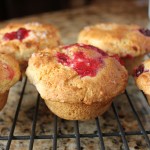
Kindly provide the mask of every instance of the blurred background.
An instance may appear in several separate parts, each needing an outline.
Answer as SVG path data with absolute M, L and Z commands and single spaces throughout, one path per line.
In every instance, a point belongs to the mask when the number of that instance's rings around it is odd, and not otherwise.
M 56 11 L 64 9 L 73 8 L 79 7 L 84 5 L 88 5 L 93 1 L 91 0 L 0 0 L 0 21 L 10 19 L 12 18 L 21 17 L 34 14 L 51 11 Z

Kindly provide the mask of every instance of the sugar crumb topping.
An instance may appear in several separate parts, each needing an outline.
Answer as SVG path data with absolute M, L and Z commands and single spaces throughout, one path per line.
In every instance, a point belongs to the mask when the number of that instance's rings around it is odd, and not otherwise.
M 36 26 L 40 26 L 42 24 L 38 22 L 29 22 L 31 23 L 26 23 L 25 26 L 29 26 L 33 25 Z
M 46 39 L 48 33 L 46 32 L 48 31 L 38 32 L 30 31 L 29 36 L 25 39 L 29 40 L 33 40 L 38 41 L 40 39 Z

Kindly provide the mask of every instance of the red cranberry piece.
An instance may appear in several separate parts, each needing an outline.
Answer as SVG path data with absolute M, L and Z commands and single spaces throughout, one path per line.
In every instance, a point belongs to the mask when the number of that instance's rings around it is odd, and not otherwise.
M 25 28 L 19 28 L 18 30 L 14 32 L 6 33 L 3 38 L 5 39 L 3 40 L 12 40 L 17 39 L 21 41 L 22 40 L 27 37 L 30 30 L 26 30 Z
M 91 76 L 91 77 L 95 76 L 100 66 L 100 63 L 98 59 L 88 58 L 85 56 L 83 52 L 76 52 L 74 55 L 74 59 L 72 61 L 73 69 L 82 77 L 87 76 Z
M 143 29 L 139 29 L 139 33 L 140 31 L 143 35 L 147 36 L 150 36 L 150 30 L 148 29 L 147 29 L 141 28 Z
M 28 34 L 29 30 L 27 30 L 24 28 L 20 28 L 16 33 L 16 37 L 18 40 L 22 40 L 28 36 Z
M 76 71 L 81 77 L 88 76 L 95 77 L 97 73 L 99 68 L 102 67 L 103 63 L 103 58 L 104 58 L 109 55 L 106 54 L 106 53 L 93 46 L 89 45 L 81 44 L 75 43 L 77 44 L 74 44 L 62 47 L 62 48 L 68 50 L 72 50 L 68 48 L 70 48 L 74 46 L 76 46 L 80 48 L 82 47 L 86 49 L 87 50 L 91 51 L 95 51 L 96 55 L 96 57 L 91 58 L 87 57 L 85 53 L 79 49 L 79 51 L 73 53 L 72 57 L 71 58 L 67 55 L 63 53 L 58 52 L 56 56 L 59 63 L 60 63 L 66 66 L 70 67 Z
M 69 66 L 70 62 L 70 60 L 69 56 L 66 55 L 66 54 L 58 52 L 57 54 L 58 62 L 64 65 L 65 65 Z
M 135 70 L 135 76 L 137 77 L 141 75 L 144 71 L 144 65 L 142 64 L 136 69 Z
M 10 32 L 12 33 L 7 33 L 4 35 L 4 39 L 7 40 L 12 40 L 16 38 L 16 32 Z
M 62 53 L 57 53 L 57 57 L 58 61 L 59 62 L 64 65 L 68 66 L 72 68 L 82 77 L 87 76 L 91 76 L 91 77 L 95 76 L 100 66 L 101 61 L 100 63 L 99 59 L 87 58 L 84 54 L 83 52 L 78 52 L 74 53 L 73 59 L 70 59 L 66 54 Z

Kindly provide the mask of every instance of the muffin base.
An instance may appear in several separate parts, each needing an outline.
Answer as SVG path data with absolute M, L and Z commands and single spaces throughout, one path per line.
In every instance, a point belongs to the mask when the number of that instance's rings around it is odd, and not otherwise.
M 121 58 L 124 62 L 125 63 L 125 67 L 128 71 L 129 75 L 133 75 L 134 73 L 135 68 L 140 65 L 143 61 L 144 59 L 144 55 L 140 56 L 131 58 Z
M 4 92 L 6 93 L 1 93 L 0 96 L 0 110 L 2 110 L 5 105 L 6 104 L 9 91 Z
M 96 102 L 90 105 L 87 105 L 83 103 L 68 103 L 60 102 L 46 101 L 45 99 L 45 102 L 50 110 L 55 114 L 61 118 L 68 120 L 87 120 L 92 119 L 102 114 L 107 110 L 108 110 L 110 106 L 112 101 L 111 102 L 106 104 L 107 105 L 102 105 L 102 103 Z

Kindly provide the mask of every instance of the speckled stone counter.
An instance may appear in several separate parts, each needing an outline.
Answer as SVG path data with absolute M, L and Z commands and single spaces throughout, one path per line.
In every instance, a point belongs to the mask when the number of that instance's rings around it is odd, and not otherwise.
M 24 22 L 39 21 L 43 23 L 50 23 L 55 25 L 60 30 L 62 37 L 62 43 L 67 44 L 76 42 L 77 36 L 79 32 L 84 26 L 101 22 L 112 22 L 123 23 L 138 24 L 144 27 L 149 26 L 148 21 L 148 14 L 147 1 L 137 0 L 138 1 L 130 0 L 126 0 L 116 1 L 106 0 L 108 1 L 101 0 L 100 2 L 94 3 L 90 6 L 81 8 L 51 13 L 46 13 L 38 15 L 10 20 L 0 23 L 1 28 L 9 22 Z M 39 95 L 33 85 L 28 82 L 25 90 L 16 125 L 14 132 L 14 136 L 30 136 L 37 97 Z M 7 104 L 4 109 L 0 113 L 0 136 L 7 136 L 9 135 L 17 105 L 19 100 L 24 80 L 19 82 L 15 86 L 11 88 Z M 121 124 L 125 132 L 136 132 L 140 130 L 136 119 L 130 106 L 127 98 L 125 94 L 123 94 L 114 99 L 114 103 L 117 109 Z M 150 108 L 145 100 L 143 95 L 136 87 L 132 77 L 130 77 L 129 82 L 127 89 L 132 102 L 141 120 L 146 131 L 150 131 Z M 40 100 L 39 110 L 38 113 L 35 133 L 37 136 L 42 135 L 52 135 L 54 131 L 54 120 L 53 115 L 47 108 L 42 100 Z M 99 117 L 102 132 L 107 134 L 108 133 L 119 132 L 118 125 L 112 107 L 104 115 Z M 127 142 L 130 149 L 132 150 L 136 149 L 147 150 L 149 149 L 143 136 L 141 135 L 131 135 L 133 136 L 126 135 Z M 124 148 L 121 136 L 105 136 L 103 138 L 106 150 L 115 150 L 124 149 Z M 100 143 L 98 137 L 90 138 L 86 138 L 82 137 L 80 140 L 81 144 L 81 149 L 90 150 L 96 150 L 100 149 Z M 90 120 L 85 122 L 79 121 L 79 132 L 82 134 L 97 134 L 97 128 L 94 120 Z M 74 134 L 74 122 L 65 120 L 58 118 L 58 134 Z M 57 142 L 57 150 L 76 150 L 76 139 L 71 138 L 67 138 L 63 139 L 59 138 Z M 33 147 L 34 150 L 49 150 L 53 149 L 53 139 L 35 139 Z M 29 150 L 29 140 L 18 140 L 16 139 L 11 142 L 10 150 Z M 0 140 L 0 150 L 4 150 L 7 144 L 7 140 Z

